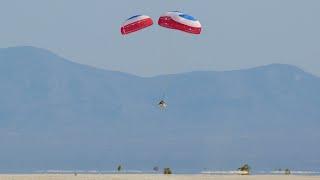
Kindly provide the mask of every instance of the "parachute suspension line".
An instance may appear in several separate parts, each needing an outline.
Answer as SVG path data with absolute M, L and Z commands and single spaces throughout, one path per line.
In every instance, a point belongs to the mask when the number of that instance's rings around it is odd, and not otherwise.
M 168 75 L 168 71 L 170 68 L 170 62 L 174 60 L 173 58 L 176 56 L 176 52 L 174 48 L 174 34 L 170 33 L 165 38 L 166 42 L 168 42 L 165 47 L 167 52 L 162 54 L 170 57 L 164 59 L 168 59 L 170 61 L 167 61 L 164 67 L 165 67 L 165 71 L 166 73 L 163 75 L 165 76 L 162 83 L 161 82 L 162 88 L 162 95 L 161 100 L 167 101 L 168 99 L 168 92 L 170 89 L 171 82 L 170 75 Z M 162 58 L 164 58 L 163 56 Z
M 173 30 L 183 31 L 183 32 L 191 34 L 200 34 L 202 29 L 200 22 L 195 18 L 191 16 L 181 12 L 177 11 L 170 11 L 165 13 L 159 18 L 158 23 L 159 26 Z M 149 16 L 145 15 L 136 15 L 129 18 L 122 24 L 121 29 L 121 35 L 127 35 L 132 33 L 149 27 L 153 25 L 153 20 Z M 163 93 L 162 100 L 158 104 L 159 107 L 163 109 L 167 106 L 166 102 L 163 100 L 168 97 L 166 96 L 170 85 L 172 83 L 169 75 L 166 81 L 165 77 L 163 82 L 161 82 L 162 87 L 161 89 Z M 170 52 L 162 53 L 160 54 L 167 54 L 173 58 L 176 52 L 173 46 L 175 38 L 167 36 L 167 41 L 169 45 L 168 50 Z M 159 58 L 164 58 L 163 56 Z
M 167 28 L 171 30 L 176 30 L 184 32 L 190 34 L 197 35 L 201 34 L 202 28 L 202 26 L 199 20 L 198 20 L 192 16 L 178 11 L 167 11 L 169 12 L 165 12 L 163 15 L 162 14 L 158 20 L 158 25 L 164 28 Z M 173 58 L 176 52 L 173 46 L 174 42 L 174 37 L 167 36 L 167 40 L 170 52 L 165 53 L 168 54 L 172 55 Z M 165 86 L 164 93 L 168 91 L 171 81 L 170 77 L 169 76 Z

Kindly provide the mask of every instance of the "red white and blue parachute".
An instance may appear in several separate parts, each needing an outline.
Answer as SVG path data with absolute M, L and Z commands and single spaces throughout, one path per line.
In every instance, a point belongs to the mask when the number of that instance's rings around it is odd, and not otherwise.
M 149 16 L 145 15 L 135 15 L 126 20 L 121 27 L 121 31 L 122 35 L 126 35 L 131 33 L 134 32 L 141 30 L 150 26 L 153 25 L 153 21 Z
M 178 30 L 193 34 L 200 34 L 201 32 L 202 27 L 199 21 L 195 18 L 187 14 L 177 11 L 170 11 L 165 13 L 159 18 L 158 23 L 159 25 L 166 28 Z

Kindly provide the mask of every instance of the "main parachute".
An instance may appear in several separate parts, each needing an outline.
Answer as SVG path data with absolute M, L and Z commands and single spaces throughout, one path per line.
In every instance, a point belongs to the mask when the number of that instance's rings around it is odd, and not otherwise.
M 170 11 L 165 13 L 160 17 L 158 21 L 158 25 L 165 28 L 173 29 L 181 31 L 192 34 L 201 34 L 202 27 L 199 21 L 195 18 L 194 17 L 184 13 L 177 11 Z M 153 25 L 153 21 L 149 16 L 145 15 L 137 15 L 131 17 L 124 22 L 121 27 L 121 33 L 122 35 L 126 35 L 146 28 Z M 167 107 L 167 103 L 162 99 L 158 104 L 158 105 L 160 109 L 164 109 Z
M 194 17 L 184 13 L 177 11 L 170 11 L 165 13 L 159 18 L 158 23 L 159 25 L 166 28 L 178 30 L 188 33 L 195 34 L 200 34 L 202 29 L 201 23 L 195 18 Z
M 131 17 L 124 22 L 121 27 L 121 33 L 122 35 L 126 35 L 143 29 L 153 25 L 153 21 L 149 16 L 145 15 L 136 15 Z

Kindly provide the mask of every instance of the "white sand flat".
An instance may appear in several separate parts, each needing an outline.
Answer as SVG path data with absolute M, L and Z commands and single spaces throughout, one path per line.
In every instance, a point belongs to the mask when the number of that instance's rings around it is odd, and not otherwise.
M 8 175 L 0 175 L 0 180 L 320 180 L 320 176 L 311 176 L 279 175 L 252 175 L 248 176 L 232 175 L 171 175 L 149 174 L 117 174 L 113 175 L 107 174 L 109 175 L 89 174 L 79 174 L 76 176 L 72 174 L 44 174 L 16 175 L 12 174 Z

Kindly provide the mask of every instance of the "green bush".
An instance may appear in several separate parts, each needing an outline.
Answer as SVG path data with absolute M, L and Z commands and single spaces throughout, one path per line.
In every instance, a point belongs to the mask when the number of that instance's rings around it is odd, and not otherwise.
M 121 171 L 122 170 L 122 166 L 120 164 L 117 168 L 117 171 Z
M 172 174 L 172 172 L 170 168 L 164 168 L 164 174 Z
M 291 173 L 292 172 L 288 169 L 285 169 L 285 173 L 286 175 L 290 175 Z
M 245 164 L 239 168 L 238 169 L 238 170 L 243 172 L 247 172 L 246 176 L 247 175 L 250 174 L 251 167 L 247 164 Z

